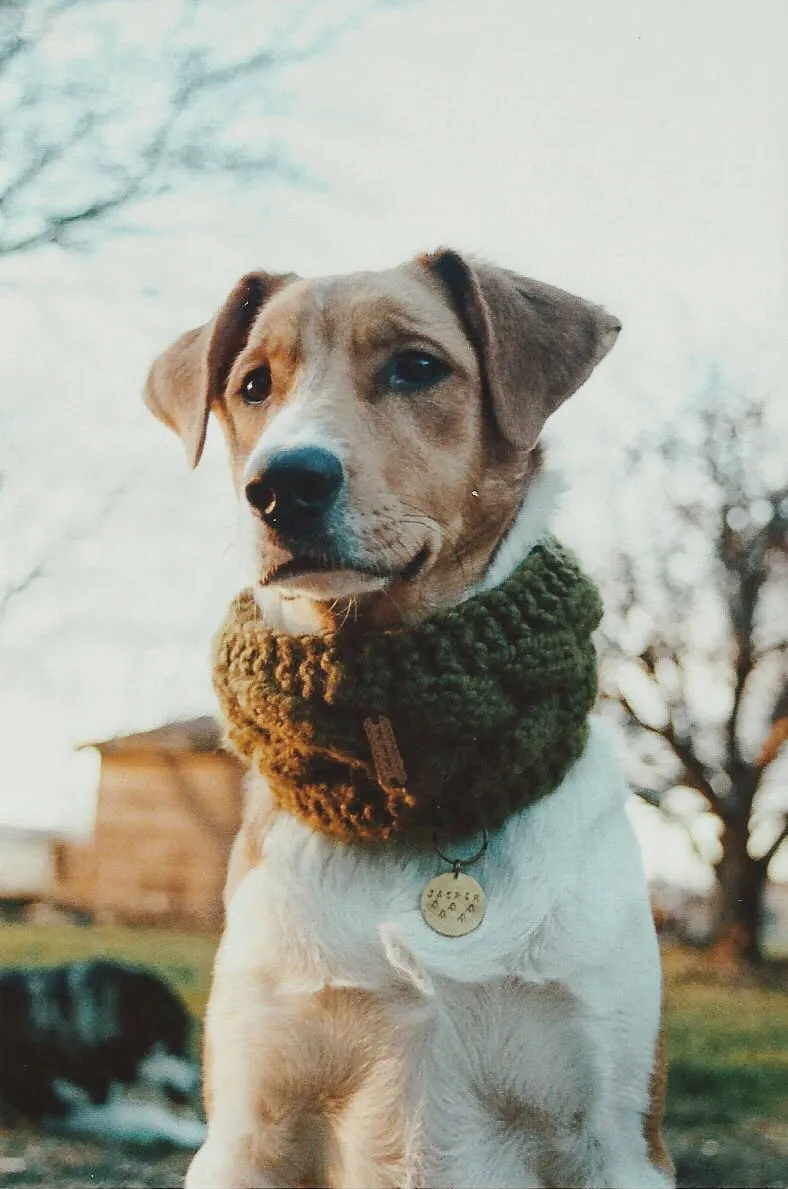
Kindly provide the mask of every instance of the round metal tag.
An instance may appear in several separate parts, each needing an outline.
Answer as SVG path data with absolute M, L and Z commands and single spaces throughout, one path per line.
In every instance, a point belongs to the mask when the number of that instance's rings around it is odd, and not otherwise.
M 421 912 L 426 923 L 435 931 L 445 936 L 456 937 L 470 933 L 481 924 L 485 913 L 485 894 L 479 883 L 466 873 L 444 872 L 428 882 L 421 896 Z

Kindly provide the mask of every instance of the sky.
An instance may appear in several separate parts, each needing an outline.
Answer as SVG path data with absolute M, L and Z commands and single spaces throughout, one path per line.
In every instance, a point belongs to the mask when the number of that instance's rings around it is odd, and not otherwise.
M 148 363 L 178 332 L 208 319 L 240 274 L 256 266 L 306 274 L 383 267 L 442 244 L 476 253 L 605 304 L 625 324 L 619 345 L 578 395 L 552 421 L 546 439 L 570 486 L 560 525 L 592 570 L 605 521 L 593 491 L 643 428 L 676 416 L 713 364 L 730 384 L 748 388 L 777 410 L 788 360 L 788 7 L 779 0 L 412 0 L 403 4 L 322 4 L 320 17 L 357 20 L 317 56 L 287 68 L 267 114 L 237 105 L 233 133 L 243 145 L 281 144 L 308 180 L 267 184 L 228 179 L 195 182 L 187 190 L 142 205 L 82 253 L 51 247 L 0 262 L 0 570 L 20 581 L 41 557 L 43 573 L 0 618 L 0 820 L 82 828 L 90 819 L 95 771 L 75 745 L 212 709 L 207 643 L 243 573 L 235 547 L 235 511 L 217 433 L 192 475 L 182 460 L 181 445 L 144 411 L 139 396 Z M 184 5 L 140 0 L 128 26 L 129 45 L 172 45 Z M 650 870 L 699 878 L 678 837 L 647 827 L 644 836 Z M 218 0 L 202 5 L 228 55 L 249 38 L 249 20 L 230 25 Z M 137 115 L 156 101 L 156 87 L 128 82 Z M 74 29 L 83 55 L 97 53 L 90 28 Z M 249 7 L 280 19 L 277 0 Z M 78 42 L 55 47 L 65 61 Z

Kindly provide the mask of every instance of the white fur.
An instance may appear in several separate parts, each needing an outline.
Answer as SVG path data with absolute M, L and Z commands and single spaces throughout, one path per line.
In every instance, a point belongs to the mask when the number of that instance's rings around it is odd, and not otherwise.
M 277 452 L 297 448 L 314 447 L 328 450 L 342 456 L 342 445 L 329 422 L 319 400 L 320 386 L 317 378 L 305 376 L 301 381 L 296 391 L 291 394 L 287 402 L 267 423 L 251 453 L 244 469 L 244 483 L 257 477 L 267 461 Z
M 314 1090 L 314 1069 L 303 1075 L 302 1098 L 291 1083 L 296 1066 L 287 1066 L 288 1093 L 268 1100 L 260 1085 L 282 1067 L 284 1050 L 320 996 L 349 989 L 369 999 L 370 1067 L 351 1102 L 333 1117 L 333 1184 L 348 1186 L 575 1186 L 629 1189 L 667 1189 L 673 1181 L 649 1162 L 643 1131 L 660 1017 L 659 957 L 638 847 L 624 809 L 627 794 L 604 723 L 593 721 L 586 750 L 553 794 L 512 818 L 490 837 L 487 851 L 472 870 L 488 897 L 483 926 L 463 938 L 444 938 L 427 927 L 418 909 L 422 889 L 444 866 L 433 853 L 337 844 L 284 812 L 263 812 L 262 860 L 242 878 L 230 900 L 207 1019 L 214 1100 L 206 1142 L 189 1170 L 187 1189 L 225 1189 L 278 1184 L 274 1152 L 284 1129 L 297 1126 Z M 546 478 L 531 492 L 483 587 L 500 582 L 546 530 L 546 511 L 555 498 L 555 479 Z M 389 1026 L 386 1051 L 377 1048 L 371 1020 L 381 1006 Z
M 468 597 L 476 593 L 492 589 L 504 581 L 517 565 L 546 533 L 558 502 L 565 489 L 563 478 L 556 470 L 545 469 L 539 473 L 529 489 L 527 497 L 523 502 L 511 527 L 482 580 L 477 586 L 468 592 Z

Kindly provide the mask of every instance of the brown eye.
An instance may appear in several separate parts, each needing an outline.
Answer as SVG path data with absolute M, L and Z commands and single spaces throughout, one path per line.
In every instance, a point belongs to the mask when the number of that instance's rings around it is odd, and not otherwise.
M 252 406 L 262 404 L 270 394 L 272 382 L 270 369 L 268 365 L 262 365 L 247 374 L 242 383 L 241 390 L 241 396 L 245 404 Z
M 383 370 L 383 379 L 391 390 L 405 393 L 409 393 L 433 387 L 449 375 L 451 369 L 441 360 L 425 351 L 411 349 L 394 354 Z

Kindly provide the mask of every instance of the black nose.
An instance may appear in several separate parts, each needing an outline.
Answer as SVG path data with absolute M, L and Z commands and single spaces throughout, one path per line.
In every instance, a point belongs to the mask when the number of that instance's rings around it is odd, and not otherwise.
M 339 494 L 344 478 L 341 462 L 331 452 L 315 447 L 304 447 L 276 453 L 270 458 L 261 472 L 245 486 L 245 494 L 248 501 L 266 523 L 284 531 L 295 531 L 309 527 L 330 509 Z

